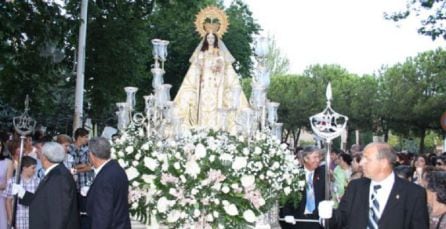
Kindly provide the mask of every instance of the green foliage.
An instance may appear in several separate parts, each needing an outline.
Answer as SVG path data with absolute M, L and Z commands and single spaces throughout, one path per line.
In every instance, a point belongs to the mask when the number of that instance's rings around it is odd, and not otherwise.
M 268 53 L 266 57 L 266 65 L 269 70 L 272 77 L 279 75 L 286 75 L 289 69 L 289 61 L 287 57 L 283 55 L 281 51 L 277 45 L 274 36 L 269 35 L 268 37 L 269 41 L 268 49 Z
M 397 12 L 385 13 L 385 18 L 396 22 L 406 19 L 410 17 L 422 17 L 420 20 L 420 26 L 418 29 L 418 33 L 431 37 L 433 41 L 434 40 L 440 37 L 446 38 L 446 30 L 444 26 L 444 22 L 446 18 L 444 10 L 445 6 L 445 1 L 441 0 L 407 0 L 406 9 Z
M 380 85 L 382 112 L 382 116 L 389 128 L 402 135 L 420 137 L 420 151 L 423 151 L 424 143 L 424 138 L 428 130 L 441 131 L 439 118 L 446 108 L 446 69 L 446 52 L 442 49 L 436 49 L 438 50 L 425 52 L 420 54 L 414 58 L 408 58 L 404 63 L 393 66 L 387 69 L 380 78 Z
M 30 115 L 35 118 L 39 123 L 47 126 L 51 129 L 57 128 L 65 124 L 68 113 L 72 113 L 73 105 L 66 93 L 69 84 L 64 80 L 70 76 L 71 63 L 68 58 L 64 58 L 70 49 L 65 36 L 69 33 L 69 25 L 70 21 L 62 12 L 62 8 L 59 4 L 43 1 L 21 1 L 9 2 L 1 1 L 0 6 L 0 64 L 0 92 L 2 100 L 11 107 L 23 111 L 23 106 L 26 95 L 30 95 Z

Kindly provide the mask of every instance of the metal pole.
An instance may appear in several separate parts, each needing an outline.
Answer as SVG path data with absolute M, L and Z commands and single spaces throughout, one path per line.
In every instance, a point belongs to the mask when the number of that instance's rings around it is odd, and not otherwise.
M 332 143 L 330 139 L 329 141 L 327 138 L 326 145 L 327 150 L 326 154 L 326 158 L 325 177 L 325 200 L 330 200 L 330 183 L 331 185 L 330 178 L 330 163 L 331 163 L 330 159 L 331 147 Z M 329 229 L 329 219 L 325 219 L 324 222 L 325 229 Z
M 84 79 L 85 63 L 85 52 L 86 42 L 87 20 L 88 4 L 88 0 L 82 0 L 81 5 L 81 22 L 79 32 L 78 55 L 76 75 L 77 75 L 76 81 L 75 98 L 75 109 L 73 121 L 73 131 L 82 126 L 83 106 Z

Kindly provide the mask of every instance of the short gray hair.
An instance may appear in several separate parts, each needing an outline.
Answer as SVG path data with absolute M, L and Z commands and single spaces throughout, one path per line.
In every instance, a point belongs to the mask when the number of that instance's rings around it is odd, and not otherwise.
M 315 152 L 319 153 L 320 154 L 322 153 L 321 149 L 319 147 L 315 146 L 308 146 L 304 148 L 301 152 L 301 157 L 303 158 Z
M 101 137 L 96 137 L 89 140 L 89 151 L 97 157 L 102 159 L 106 159 L 106 160 L 110 158 L 111 146 L 110 142 L 105 138 Z
M 387 143 L 371 143 L 367 145 L 366 148 L 372 147 L 376 147 L 377 153 L 376 157 L 378 158 L 376 159 L 387 159 L 392 166 L 396 161 L 397 157 L 396 153 L 393 149 L 391 145 Z
M 58 163 L 62 162 L 65 158 L 65 152 L 63 147 L 61 144 L 54 142 L 47 142 L 43 145 L 42 149 L 42 153 L 48 160 L 49 161 L 53 163 Z

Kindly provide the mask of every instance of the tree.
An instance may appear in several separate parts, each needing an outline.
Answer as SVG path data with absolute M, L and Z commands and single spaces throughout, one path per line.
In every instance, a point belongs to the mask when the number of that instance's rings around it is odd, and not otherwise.
M 289 69 L 289 61 L 287 57 L 282 54 L 280 49 L 277 46 L 276 41 L 274 36 L 269 35 L 268 37 L 269 43 L 268 47 L 269 51 L 266 57 L 266 65 L 270 71 L 271 75 L 272 76 L 283 75 L 287 74 L 287 73 Z
M 420 138 L 420 152 L 423 152 L 424 138 L 428 130 L 441 131 L 441 127 L 439 122 L 439 118 L 446 108 L 446 52 L 442 49 L 438 49 L 434 51 L 428 51 L 420 54 L 414 58 L 409 58 L 403 63 L 391 67 L 382 75 L 381 80 L 380 90 L 383 96 L 382 102 L 384 109 L 383 115 L 389 126 L 393 130 L 398 133 L 408 136 L 412 134 Z
M 9 2 L 1 1 L 0 6 L 0 23 L 0 92 L 3 102 L 19 111 L 23 111 L 23 106 L 26 95 L 30 95 L 30 115 L 36 119 L 40 124 L 45 125 L 51 130 L 57 129 L 59 124 L 71 113 L 73 106 L 70 102 L 60 103 L 61 91 L 67 92 L 67 85 L 66 78 L 70 77 L 72 65 L 70 59 L 66 57 L 66 53 L 71 49 L 65 35 L 70 34 L 70 21 L 62 11 L 62 6 L 50 1 L 21 1 Z
M 446 39 L 446 29 L 443 24 L 446 19 L 446 15 L 444 11 L 446 6 L 446 2 L 442 0 L 407 0 L 407 5 L 406 9 L 402 11 L 389 13 L 385 13 L 385 18 L 397 22 L 408 18 L 412 16 L 417 17 L 423 17 L 420 22 L 421 26 L 417 29 L 419 33 L 430 37 L 434 40 L 439 37 L 443 37 L 443 39 Z

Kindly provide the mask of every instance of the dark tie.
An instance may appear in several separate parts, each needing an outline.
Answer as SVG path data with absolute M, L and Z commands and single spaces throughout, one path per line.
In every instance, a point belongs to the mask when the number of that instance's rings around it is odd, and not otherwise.
M 377 192 L 381 187 L 381 185 L 374 185 L 370 201 L 371 201 L 371 205 L 370 206 L 368 222 L 367 229 L 378 229 L 378 222 L 379 220 L 378 213 L 380 209 L 380 207 L 379 203 L 377 199 Z

